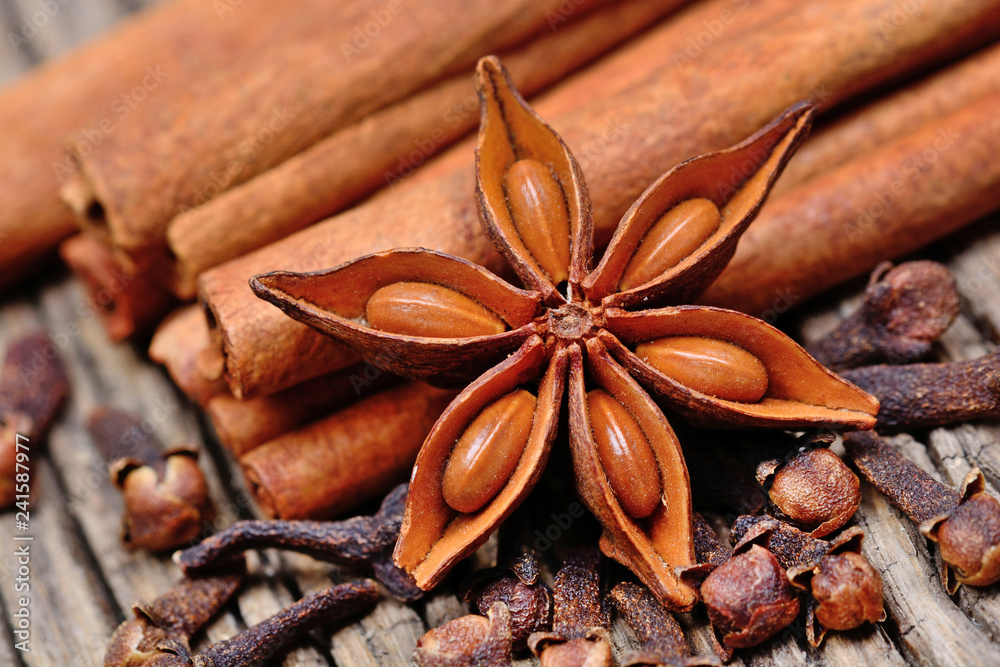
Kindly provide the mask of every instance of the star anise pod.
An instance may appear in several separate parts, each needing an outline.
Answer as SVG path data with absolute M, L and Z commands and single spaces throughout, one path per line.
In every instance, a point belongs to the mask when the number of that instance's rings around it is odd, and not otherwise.
M 477 264 L 427 249 L 398 249 L 369 255 L 327 271 L 303 274 L 275 272 L 251 280 L 253 291 L 293 317 L 337 338 L 375 365 L 406 377 L 442 384 L 468 384 L 431 429 L 413 469 L 405 518 L 393 558 L 424 590 L 433 587 L 460 560 L 475 551 L 528 494 L 544 468 L 567 393 L 570 443 L 578 493 L 603 526 L 601 550 L 630 568 L 670 609 L 689 610 L 698 594 L 674 575 L 674 567 L 695 564 L 689 479 L 678 441 L 663 412 L 639 383 L 692 422 L 716 426 L 788 428 L 821 425 L 871 429 L 878 401 L 828 371 L 779 330 L 741 312 L 688 304 L 721 273 L 781 169 L 809 129 L 814 111 L 809 104 L 796 104 L 755 135 L 732 148 L 683 162 L 654 182 L 625 215 L 596 269 L 592 270 L 592 211 L 580 167 L 558 135 L 520 97 L 497 58 L 487 57 L 477 67 L 477 87 L 483 110 L 477 150 L 477 200 L 485 232 L 528 289 L 516 289 Z

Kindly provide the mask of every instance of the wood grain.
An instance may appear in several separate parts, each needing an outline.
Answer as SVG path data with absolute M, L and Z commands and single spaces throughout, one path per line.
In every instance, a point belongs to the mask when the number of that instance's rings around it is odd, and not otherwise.
M 32 483 L 38 494 L 31 507 L 32 562 L 32 653 L 12 650 L 10 616 L 16 602 L 12 574 L 16 567 L 10 546 L 17 531 L 12 513 L 0 513 L 0 602 L 6 627 L 0 630 L 0 665 L 87 666 L 100 665 L 108 637 L 135 600 L 155 598 L 180 575 L 168 557 L 126 552 L 117 537 L 121 503 L 85 430 L 85 420 L 95 405 L 106 403 L 150 417 L 156 433 L 165 443 L 194 442 L 204 447 L 203 464 L 220 517 L 215 528 L 255 515 L 238 471 L 193 408 L 137 346 L 109 344 L 87 303 L 83 286 L 57 270 L 0 303 L 0 350 L 18 335 L 44 326 L 58 346 L 72 380 L 72 398 L 44 448 L 33 449 Z M 799 624 L 761 647 L 740 653 L 730 665 L 793 667 L 799 665 L 968 665 L 1000 663 L 1000 596 L 996 585 L 981 589 L 964 588 L 949 598 L 938 583 L 936 555 L 913 525 L 868 486 L 856 522 L 867 534 L 863 552 L 885 577 L 888 622 L 848 633 L 832 633 L 818 651 L 808 648 Z M 455 581 L 449 580 L 444 590 L 411 607 L 387 600 L 365 619 L 321 630 L 270 665 L 359 667 L 409 665 L 412 647 L 425 630 L 468 611 L 455 595 Z M 980 357 L 1000 342 L 1000 218 L 994 216 L 952 237 L 925 255 L 944 261 L 955 273 L 965 301 L 963 313 L 934 351 L 937 361 Z M 196 648 L 229 637 L 304 594 L 357 575 L 302 556 L 268 551 L 250 556 L 251 582 L 235 603 L 197 639 Z M 1000 423 L 992 422 L 897 436 L 892 442 L 942 482 L 957 485 L 972 465 L 979 465 L 993 491 L 1000 487 Z M 121 14 L 125 3 L 95 2 L 66 4 L 52 21 L 51 35 L 33 40 L 30 54 L 0 49 L 0 80 L 42 58 L 56 53 Z M 806 340 L 822 335 L 858 302 L 862 280 L 809 304 L 786 328 Z M 695 653 L 710 651 L 704 612 L 698 611 L 680 616 Z M 33 0 L 0 1 L 0 30 L 3 34 L 34 6 Z M 612 635 L 618 659 L 636 645 L 631 631 L 616 619 Z M 546 577 L 559 565 L 554 554 L 546 551 Z M 516 666 L 538 665 L 535 659 L 519 655 Z M 482 564 L 493 558 L 488 551 L 476 556 Z

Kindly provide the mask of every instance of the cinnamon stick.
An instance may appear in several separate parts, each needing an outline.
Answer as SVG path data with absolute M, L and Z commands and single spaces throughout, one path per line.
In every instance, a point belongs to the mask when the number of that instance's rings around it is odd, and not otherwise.
M 108 234 L 121 259 L 143 269 L 165 246 L 165 230 L 172 217 L 283 162 L 339 129 L 450 74 L 470 70 L 478 56 L 513 46 L 549 27 L 550 14 L 559 11 L 562 0 L 519 0 L 498 5 L 487 0 L 387 0 L 358 0 L 328 4 L 330 14 L 313 33 L 280 40 L 255 52 L 243 48 L 236 63 L 184 81 L 184 90 L 160 103 L 137 107 L 134 121 L 124 125 L 88 152 L 78 144 L 70 147 L 81 163 L 80 178 L 63 189 L 85 227 Z M 598 6 L 608 0 L 581 0 L 579 11 Z M 296 12 L 285 6 L 276 22 L 281 24 Z
M 369 116 L 323 140 L 272 169 L 172 219 L 167 229 L 169 282 L 174 293 L 183 299 L 196 296 L 196 276 L 206 269 L 280 239 L 346 207 L 378 188 L 406 177 L 435 154 L 475 128 L 478 118 L 478 102 L 470 84 L 469 73 L 464 71 L 425 90 Z M 577 12 L 553 25 L 553 30 L 504 55 L 504 61 L 524 94 L 533 94 L 628 38 L 687 0 L 633 0 L 597 9 L 578 19 Z
M 76 235 L 60 244 L 59 255 L 88 289 L 91 303 L 99 316 L 110 339 L 117 342 L 147 331 L 162 319 L 175 303 L 169 292 L 151 280 L 150 276 L 127 270 L 117 261 L 110 249 L 95 239 L 84 235 Z
M 210 342 L 208 326 L 204 315 L 196 305 L 181 307 L 162 322 L 150 342 L 149 355 L 152 360 L 165 366 L 173 381 L 191 401 L 203 406 L 211 397 L 227 390 L 225 384 L 219 377 L 214 358 L 218 357 Z
M 228 392 L 222 392 L 210 398 L 204 407 L 221 442 L 234 456 L 239 457 L 258 446 L 386 387 L 399 379 L 370 365 L 357 365 L 331 374 L 310 380 L 272 395 L 244 400 L 237 399 Z
M 869 271 L 881 261 L 905 255 L 951 233 L 991 211 L 1000 204 L 996 196 L 1000 183 L 1000 163 L 994 158 L 1000 150 L 1000 92 L 996 92 L 956 112 L 925 124 L 914 132 L 860 156 L 767 204 L 740 244 L 732 262 L 703 297 L 703 303 L 743 310 L 770 319 L 822 290 Z
M 901 137 L 926 123 L 956 111 L 1000 89 L 996 74 L 1000 69 L 1000 44 L 984 49 L 898 91 L 867 104 L 845 117 L 817 130 L 795 154 L 770 193 L 774 199 L 815 177 L 850 160 L 859 154 L 871 152 L 879 146 Z
M 739 13 L 729 2 L 710 2 L 697 6 L 628 47 L 638 72 L 619 94 L 604 94 L 607 73 L 599 63 L 565 84 L 537 105 L 580 158 L 591 186 L 597 243 L 606 242 L 624 209 L 664 170 L 691 155 L 726 146 L 744 137 L 791 102 L 821 93 L 828 104 L 954 50 L 980 41 L 999 26 L 1000 3 L 963 0 L 923 4 L 898 28 L 893 22 L 893 6 L 872 7 L 864 0 L 802 4 L 784 0 L 769 0 Z M 472 202 L 473 176 L 471 150 L 461 167 L 430 180 L 418 179 L 256 252 L 206 272 L 199 281 L 200 294 L 212 313 L 215 341 L 225 358 L 228 381 L 235 396 L 266 394 L 354 362 L 344 349 L 299 323 L 291 322 L 268 304 L 255 302 L 245 283 L 253 275 L 279 269 L 301 271 L 328 268 L 360 255 L 399 246 L 420 246 L 446 251 L 498 269 L 500 262 L 482 235 Z M 722 29 L 710 47 L 688 57 L 689 37 L 704 29 L 705 21 L 722 21 L 723 11 L 733 30 Z M 548 113 L 548 105 L 576 109 L 557 116 Z M 753 30 L 737 29 L 743 17 L 761 27 Z M 755 12 L 767 12 L 769 23 L 753 17 Z M 760 54 L 748 69 L 746 53 Z M 622 60 L 615 60 L 610 72 L 620 71 Z M 876 26 L 892 26 L 883 36 Z
M 0 145 L 0 198 L 4 203 L 4 214 L 0 219 L 0 290 L 23 277 L 55 251 L 58 243 L 76 230 L 73 212 L 58 198 L 58 190 L 76 172 L 77 163 L 66 155 L 64 142 L 67 138 L 77 144 L 81 153 L 94 150 L 135 123 L 138 111 L 166 97 L 180 98 L 184 83 L 203 71 L 227 70 L 244 57 L 278 41 L 291 42 L 321 31 L 331 18 L 342 12 L 341 4 L 298 0 L 281 3 L 247 0 L 238 7 L 208 3 L 201 0 L 173 0 L 146 9 L 99 39 L 35 69 L 0 91 L 0 127 L 8 128 Z
M 409 383 L 398 388 L 375 394 L 306 427 L 279 437 L 250 451 L 239 459 L 249 486 L 263 511 L 272 518 L 289 519 L 323 519 L 342 513 L 386 492 L 395 484 L 407 478 L 421 444 L 434 422 L 457 392 L 434 389 L 419 383 Z

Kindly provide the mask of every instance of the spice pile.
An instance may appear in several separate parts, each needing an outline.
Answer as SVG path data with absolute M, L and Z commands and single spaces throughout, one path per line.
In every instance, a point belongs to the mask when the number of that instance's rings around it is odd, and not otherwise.
M 4 245 L 20 280 L 31 257 L 53 248 L 74 213 L 83 234 L 62 242 L 60 254 L 91 292 L 110 338 L 135 338 L 156 325 L 149 353 L 206 414 L 245 478 L 248 502 L 273 520 L 237 521 L 199 465 L 198 447 L 159 443 L 144 415 L 88 405 L 89 438 L 122 494 L 124 547 L 173 558 L 187 578 L 135 610 L 110 641 L 105 664 L 257 665 L 322 625 L 383 609 L 388 597 L 419 606 L 430 628 L 412 653 L 419 665 L 506 664 L 532 653 L 544 664 L 712 664 L 775 649 L 780 635 L 816 649 L 883 625 L 893 573 L 868 538 L 864 504 L 875 488 L 936 545 L 942 591 L 992 584 L 1000 575 L 1000 514 L 987 463 L 943 484 L 900 453 L 937 429 L 1000 415 L 1000 352 L 947 363 L 926 363 L 969 300 L 946 267 L 927 260 L 888 264 L 995 209 L 1000 166 L 992 156 L 998 132 L 998 3 L 947 2 L 924 8 L 874 39 L 871 2 L 854 1 L 807 8 L 782 0 L 746 4 L 654 2 L 525 3 L 494 15 L 481 3 L 427 8 L 400 2 L 323 8 L 304 2 L 295 18 L 279 22 L 251 2 L 234 24 L 198 28 L 211 77 L 175 60 L 176 74 L 196 83 L 184 98 L 153 99 L 97 147 L 76 140 L 59 194 L 22 188 Z M 16 472 L 18 434 L 41 442 L 69 391 L 57 342 L 38 334 L 10 347 L 0 383 L 4 465 Z M 336 585 L 311 585 L 234 637 L 199 635 L 252 582 L 273 576 L 249 550 L 291 550 L 334 565 Z M 769 323 L 800 301 L 875 267 L 861 305 L 804 348 Z M 113 52 L 167 55 L 197 13 L 196 3 L 177 0 L 76 57 L 78 63 Z M 390 38 L 334 55 L 319 24 L 352 25 L 370 14 Z M 538 91 L 624 41 L 620 49 L 557 85 L 538 105 L 558 135 L 515 90 Z M 464 146 L 406 178 L 431 155 L 470 129 L 479 118 L 478 147 Z M 56 67 L 20 83 L 21 94 L 45 95 L 67 72 Z M 88 104 L 105 100 L 100 81 L 57 126 L 79 131 Z M 492 56 L 478 61 L 478 104 L 468 105 L 468 73 L 483 50 L 502 50 L 511 75 Z M 915 82 L 875 101 L 861 94 L 903 72 Z M 45 221 L 31 234 L 15 213 L 45 200 Z M 863 103 L 828 120 L 805 142 L 818 113 L 849 99 Z M 720 15 L 723 29 L 708 46 L 684 40 Z M 13 472 L 0 489 L 24 504 Z M 340 520 L 382 497 L 377 514 Z M 23 150 L 45 154 L 26 126 Z M 224 97 L 238 87 L 246 113 Z M 298 76 L 275 88 L 274 71 Z M 466 20 L 441 23 L 446 8 Z

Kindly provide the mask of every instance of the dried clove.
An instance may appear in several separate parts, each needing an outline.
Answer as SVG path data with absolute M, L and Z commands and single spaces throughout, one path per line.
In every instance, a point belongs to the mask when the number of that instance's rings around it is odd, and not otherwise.
M 126 509 L 122 521 L 122 539 L 127 548 L 160 551 L 176 548 L 197 538 L 205 525 L 212 521 L 214 512 L 203 472 L 197 465 L 198 451 L 196 447 L 185 445 L 164 449 L 161 444 L 141 422 L 127 413 L 107 407 L 99 407 L 91 415 L 88 426 L 92 440 L 108 462 L 112 481 L 122 493 Z
M 555 577 L 553 627 L 551 632 L 535 632 L 529 638 L 528 645 L 532 652 L 540 658 L 543 667 L 610 667 L 613 663 L 609 633 L 610 617 L 609 609 L 602 604 L 601 588 L 599 572 L 600 556 L 596 549 L 585 548 L 578 551 L 569 558 Z
M 885 362 L 897 364 L 915 361 L 927 355 L 933 344 L 949 326 L 960 311 L 960 298 L 954 277 L 946 267 L 934 261 L 913 261 L 894 267 L 886 261 L 875 268 L 866 289 L 864 303 L 832 332 L 806 348 L 819 362 L 836 371 Z
M 656 599 L 646 587 L 630 582 L 621 582 L 613 588 L 610 597 L 617 610 L 627 621 L 642 646 L 642 650 L 629 655 L 624 660 L 625 667 L 664 665 L 683 667 L 698 665 L 721 665 L 720 661 L 714 656 L 691 656 L 680 625 L 673 616 Z
M 462 599 L 474 600 L 480 613 L 485 614 L 498 602 L 504 603 L 511 618 L 511 633 L 514 650 L 522 650 L 527 647 L 528 637 L 533 633 L 549 629 L 552 618 L 552 596 L 550 590 L 539 578 L 539 567 L 532 549 L 524 546 L 511 556 L 506 567 L 499 567 L 472 573 L 473 580 L 463 588 Z
M 973 360 L 945 363 L 912 364 L 903 366 L 879 365 L 844 371 L 842 377 L 878 397 L 881 406 L 877 415 L 877 428 L 896 431 L 905 429 L 943 425 L 977 419 L 997 418 L 1000 414 L 1000 350 Z
M 204 651 L 191 657 L 192 667 L 254 667 L 271 658 L 274 654 L 291 645 L 315 626 L 357 614 L 367 610 L 375 605 L 379 596 L 378 586 L 374 581 L 363 579 L 336 585 L 309 595 L 282 610 L 272 617 L 230 639 L 216 643 Z
M 151 603 L 138 603 L 132 608 L 136 617 L 119 625 L 110 639 L 104 662 L 105 667 L 148 667 L 187 664 L 177 656 L 178 647 L 189 651 L 189 638 L 214 616 L 240 587 L 245 579 L 244 564 L 238 563 L 202 577 L 183 579 Z
M 29 485 L 17 483 L 17 474 L 29 471 L 32 452 L 37 456 L 39 441 L 44 437 L 65 401 L 69 391 L 69 384 L 65 369 L 58 355 L 57 349 L 44 332 L 38 332 L 14 341 L 7 350 L 0 379 L 0 510 L 13 505 L 15 501 L 28 501 Z
M 938 482 L 871 431 L 845 434 L 845 446 L 851 460 L 868 481 L 892 503 L 916 523 L 924 536 L 938 543 L 941 555 L 941 580 L 947 591 L 952 594 L 962 583 L 974 586 L 984 586 L 1000 580 L 1000 501 L 985 492 L 985 481 L 978 467 L 970 471 L 958 492 Z
M 742 516 L 733 524 L 732 537 L 737 540 L 736 553 L 744 551 L 754 544 L 761 546 L 773 553 L 786 572 L 789 580 L 795 587 L 811 592 L 812 597 L 807 608 L 806 631 L 809 642 L 815 647 L 821 643 L 828 630 L 850 630 L 864 623 L 884 620 L 883 583 L 879 574 L 859 552 L 864 535 L 858 527 L 849 528 L 829 542 L 814 537 L 784 522 L 768 517 Z
M 729 659 L 734 648 L 745 648 L 761 643 L 791 623 L 800 612 L 799 600 L 785 573 L 775 556 L 759 545 L 752 545 L 746 552 L 738 554 L 714 570 L 702 584 L 701 593 L 713 626 L 717 649 L 724 661 Z
M 783 463 L 773 461 L 762 463 L 757 470 L 758 481 L 767 489 L 770 500 L 780 516 L 809 532 L 815 537 L 822 537 L 842 527 L 853 515 L 860 504 L 861 497 L 859 479 L 835 453 L 824 447 L 813 447 L 797 453 Z M 810 444 L 829 444 L 830 438 L 810 438 Z
M 422 594 L 409 577 L 392 563 L 391 557 L 402 519 L 408 487 L 403 483 L 387 495 L 375 516 L 360 516 L 338 522 L 328 521 L 241 521 L 176 555 L 175 559 L 185 573 L 197 573 L 247 549 L 278 548 L 299 552 L 327 562 L 372 570 L 375 576 L 395 598 L 402 600 L 414 600 Z
M 707 576 L 715 569 L 730 559 L 732 555 L 732 549 L 721 541 L 715 531 L 699 512 L 695 512 L 693 516 L 693 535 L 697 565 L 691 566 L 682 566 L 677 568 L 677 574 L 684 581 L 690 585 L 699 588 Z
M 419 667 L 508 667 L 511 663 L 512 639 L 512 619 L 511 614 L 504 602 L 496 601 L 488 608 L 487 618 L 477 615 L 466 615 L 427 632 L 419 639 L 413 656 Z

